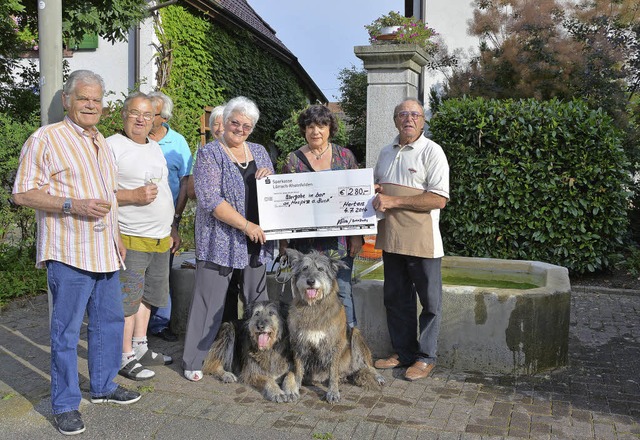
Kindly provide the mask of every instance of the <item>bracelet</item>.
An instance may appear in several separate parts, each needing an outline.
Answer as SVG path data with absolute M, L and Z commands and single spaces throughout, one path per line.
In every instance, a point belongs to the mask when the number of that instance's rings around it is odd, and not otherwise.
M 247 233 L 246 232 L 249 222 L 247 219 L 246 222 L 245 226 L 243 230 L 243 233 Z

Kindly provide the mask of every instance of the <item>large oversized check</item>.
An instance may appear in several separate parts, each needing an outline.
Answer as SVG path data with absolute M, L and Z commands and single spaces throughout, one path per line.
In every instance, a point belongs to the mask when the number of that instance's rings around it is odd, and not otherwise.
M 365 169 L 315 172 L 272 175 L 257 181 L 258 206 L 261 226 L 268 240 L 279 239 L 349 235 L 368 235 L 377 233 L 377 218 L 371 202 L 374 198 L 373 169 Z

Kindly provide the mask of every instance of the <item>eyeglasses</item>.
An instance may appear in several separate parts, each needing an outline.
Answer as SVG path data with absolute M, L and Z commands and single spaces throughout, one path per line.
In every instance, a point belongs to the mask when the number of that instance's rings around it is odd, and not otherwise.
M 141 117 L 146 121 L 150 121 L 153 119 L 154 115 L 151 113 L 140 113 L 140 111 L 136 110 L 128 110 L 127 113 L 129 118 L 133 118 L 137 119 Z
M 414 112 L 404 111 L 400 111 L 396 116 L 401 119 L 405 119 L 409 117 L 414 120 L 418 119 L 419 117 L 423 117 L 423 113 L 412 111 Z
M 253 128 L 253 126 L 248 124 L 242 124 L 239 122 L 231 119 L 230 123 L 232 127 L 232 128 L 236 129 L 241 128 L 245 133 L 247 132 L 251 132 Z

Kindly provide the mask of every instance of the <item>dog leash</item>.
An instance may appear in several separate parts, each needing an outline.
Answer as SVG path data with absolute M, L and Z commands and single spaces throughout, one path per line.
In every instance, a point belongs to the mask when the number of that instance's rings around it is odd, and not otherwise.
M 278 266 L 275 272 L 275 281 L 282 285 L 281 294 L 285 294 L 284 293 L 286 285 L 291 279 L 293 275 L 289 264 L 286 255 L 281 254 L 274 260 L 271 271 L 273 272 L 277 263 Z

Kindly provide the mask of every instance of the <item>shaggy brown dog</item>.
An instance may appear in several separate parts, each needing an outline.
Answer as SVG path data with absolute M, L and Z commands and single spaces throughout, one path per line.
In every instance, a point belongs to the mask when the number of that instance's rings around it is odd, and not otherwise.
M 278 402 L 295 401 L 299 396 L 299 388 L 296 384 L 295 377 L 292 371 L 292 357 L 287 338 L 284 334 L 286 329 L 276 303 L 258 302 L 252 308 L 250 317 L 242 324 L 223 323 L 203 365 L 203 372 L 214 376 L 226 383 L 236 382 L 238 373 L 241 381 L 260 390 L 267 400 Z M 282 388 L 277 384 L 282 381 Z
M 288 323 L 292 350 L 294 354 L 295 379 L 299 388 L 303 379 L 322 381 L 328 379 L 328 389 L 324 399 L 331 403 L 340 401 L 339 382 L 341 378 L 350 377 L 356 385 L 368 388 L 378 388 L 384 384 L 384 378 L 373 368 L 371 353 L 358 329 L 347 330 L 345 310 L 337 295 L 338 289 L 336 274 L 339 268 L 344 266 L 343 262 L 315 251 L 305 254 L 287 248 L 287 255 L 292 271 L 292 281 L 293 301 L 289 310 Z

